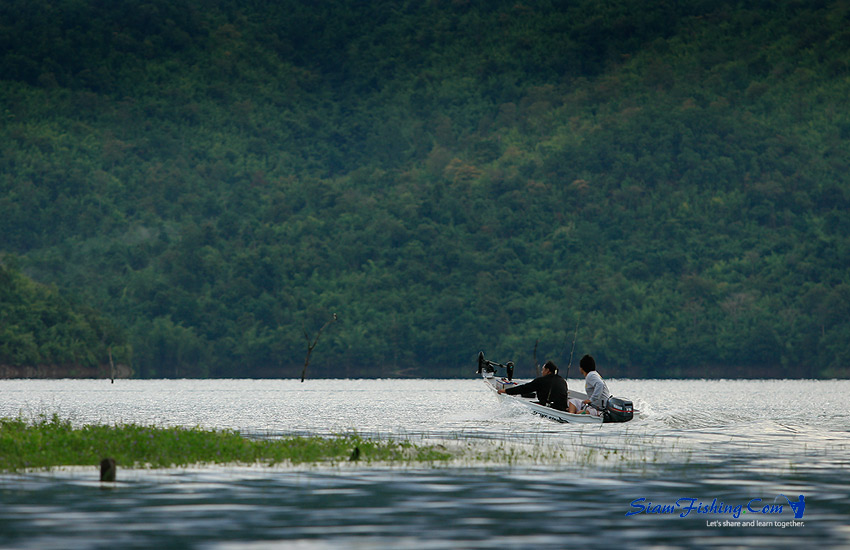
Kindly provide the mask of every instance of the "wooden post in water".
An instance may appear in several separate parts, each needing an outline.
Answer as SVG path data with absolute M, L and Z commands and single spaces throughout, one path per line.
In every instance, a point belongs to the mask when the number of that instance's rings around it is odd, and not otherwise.
M 103 458 L 100 464 L 100 482 L 114 482 L 116 479 L 116 474 L 117 468 L 115 460 L 112 458 Z

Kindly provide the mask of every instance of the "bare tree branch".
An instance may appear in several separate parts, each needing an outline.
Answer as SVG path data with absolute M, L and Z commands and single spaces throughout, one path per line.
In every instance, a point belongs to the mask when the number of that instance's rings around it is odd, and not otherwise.
M 337 320 L 337 315 L 335 312 L 331 319 L 326 322 L 319 330 L 314 340 L 311 341 L 310 337 L 305 329 L 304 335 L 307 341 L 308 346 L 301 378 L 301 382 L 304 382 L 311 354 L 316 345 L 323 330 L 331 323 Z

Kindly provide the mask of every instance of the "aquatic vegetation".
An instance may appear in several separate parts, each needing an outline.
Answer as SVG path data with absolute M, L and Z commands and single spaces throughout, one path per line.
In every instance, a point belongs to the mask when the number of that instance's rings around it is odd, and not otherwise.
M 26 469 L 47 469 L 58 466 L 97 465 L 105 457 L 113 457 L 119 466 L 157 468 L 203 464 L 243 463 L 269 465 L 315 463 L 334 463 L 343 461 L 403 463 L 445 461 L 452 455 L 439 447 L 413 444 L 407 441 L 373 440 L 351 434 L 332 437 L 286 437 L 274 439 L 249 439 L 232 430 L 208 430 L 200 428 L 142 426 L 137 424 L 72 426 L 71 422 L 54 415 L 30 421 L 20 418 L 0 420 L 0 471 L 16 471 Z
M 456 441 L 448 444 L 454 454 L 453 465 L 466 466 L 490 465 L 501 468 L 505 466 L 527 467 L 544 466 L 567 470 L 603 470 L 613 472 L 636 472 L 659 467 L 691 467 L 692 450 L 677 437 L 659 437 L 638 431 L 626 430 L 615 434 L 577 429 L 572 437 L 564 439 L 552 434 L 542 433 L 535 436 L 517 433 L 504 433 L 500 437 L 488 438 L 466 437 L 462 434 L 458 434 Z
M 97 465 L 106 457 L 113 458 L 120 467 L 163 468 L 205 464 L 254 464 L 263 466 L 314 465 L 340 465 L 354 462 L 366 465 L 417 467 L 424 465 L 443 467 L 556 465 L 565 468 L 587 468 L 626 471 L 666 462 L 669 454 L 682 452 L 673 441 L 660 445 L 649 437 L 628 433 L 615 437 L 598 438 L 579 432 L 567 442 L 542 435 L 536 438 L 506 436 L 494 439 L 467 438 L 460 435 L 453 441 L 424 441 L 399 440 L 389 437 L 366 438 L 354 432 L 330 437 L 314 436 L 248 437 L 234 430 L 210 430 L 197 427 L 161 427 L 133 424 L 76 426 L 54 414 L 50 417 L 43 415 L 33 420 L 18 418 L 0 418 L 0 471 L 18 471 L 28 469 L 48 469 L 61 466 Z

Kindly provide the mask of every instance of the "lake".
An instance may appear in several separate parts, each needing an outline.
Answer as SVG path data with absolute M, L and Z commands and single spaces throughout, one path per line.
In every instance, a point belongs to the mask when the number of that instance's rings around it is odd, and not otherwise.
M 0 475 L 0 548 L 99 548 L 296 549 L 619 548 L 749 548 L 850 547 L 849 381 L 608 380 L 613 394 L 633 400 L 642 415 L 631 423 L 584 427 L 557 423 L 533 415 L 519 405 L 495 395 L 481 380 L 308 380 L 303 384 L 296 380 L 116 380 L 0 380 L 0 417 L 57 415 L 74 423 L 129 423 L 235 429 L 250 437 L 355 433 L 374 438 L 393 438 L 463 449 L 463 457 L 444 465 L 354 465 L 291 467 L 231 466 L 180 468 L 165 470 L 119 469 L 118 482 L 101 487 L 95 466 Z M 571 388 L 583 389 L 583 381 L 570 380 Z

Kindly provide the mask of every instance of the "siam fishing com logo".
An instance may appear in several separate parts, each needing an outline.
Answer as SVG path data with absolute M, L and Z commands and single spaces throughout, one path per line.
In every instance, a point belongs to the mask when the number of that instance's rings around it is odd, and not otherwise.
M 680 518 L 697 517 L 706 515 L 719 516 L 726 519 L 706 520 L 706 527 L 772 527 L 776 528 L 805 527 L 803 519 L 806 504 L 804 495 L 800 495 L 797 499 L 793 500 L 780 493 L 771 502 L 761 498 L 753 498 L 736 503 L 726 503 L 714 497 L 711 501 L 688 497 L 679 498 L 674 503 L 655 503 L 644 497 L 631 501 L 626 517 L 643 514 L 648 515 L 674 515 Z

